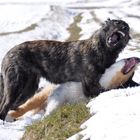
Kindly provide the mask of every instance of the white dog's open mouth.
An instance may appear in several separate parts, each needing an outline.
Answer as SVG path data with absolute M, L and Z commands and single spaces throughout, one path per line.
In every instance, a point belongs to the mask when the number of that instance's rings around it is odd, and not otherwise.
M 122 70 L 123 74 L 127 74 L 128 73 L 139 63 L 140 63 L 140 58 L 133 57 L 131 58 L 126 59 L 125 64 Z

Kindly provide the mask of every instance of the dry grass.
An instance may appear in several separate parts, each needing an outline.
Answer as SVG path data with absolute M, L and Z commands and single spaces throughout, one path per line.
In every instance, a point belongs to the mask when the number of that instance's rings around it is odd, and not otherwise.
M 85 103 L 79 103 L 77 104 L 69 105 L 71 104 L 66 105 L 59 109 L 51 115 L 43 120 L 35 123 L 27 128 L 22 140 L 67 140 L 65 139 L 80 131 L 80 124 L 87 120 L 90 116 L 89 112 L 85 105 Z

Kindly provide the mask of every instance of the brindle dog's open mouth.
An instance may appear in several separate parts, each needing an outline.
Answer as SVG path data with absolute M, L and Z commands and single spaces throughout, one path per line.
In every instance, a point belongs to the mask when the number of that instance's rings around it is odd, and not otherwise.
M 114 46 L 117 45 L 117 44 L 121 39 L 125 37 L 125 33 L 124 33 L 121 31 L 114 31 L 108 39 L 108 43 L 110 46 Z
M 125 64 L 123 68 L 122 69 L 122 73 L 124 74 L 128 74 L 139 62 L 140 64 L 140 58 L 132 57 L 133 58 L 129 58 L 125 60 Z

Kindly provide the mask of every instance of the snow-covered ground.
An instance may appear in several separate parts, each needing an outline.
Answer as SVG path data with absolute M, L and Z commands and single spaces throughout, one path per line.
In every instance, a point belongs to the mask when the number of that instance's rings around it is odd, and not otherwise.
M 0 64 L 1 64 L 2 59 L 6 52 L 15 45 L 28 40 L 41 39 L 69 40 L 74 39 L 83 39 L 89 37 L 95 30 L 99 28 L 102 22 L 108 18 L 120 18 L 128 22 L 131 28 L 131 33 L 133 38 L 125 49 L 120 55 L 118 59 L 134 56 L 140 57 L 140 27 L 139 29 L 140 21 L 140 4 L 139 0 L 116 0 L 118 1 L 110 0 L 42 0 L 0 0 L 0 59 Z M 138 131 L 140 128 L 140 112 L 139 108 L 140 104 L 139 100 L 140 96 L 140 87 L 116 90 L 113 90 L 103 93 L 96 98 L 89 102 L 88 106 L 93 116 L 80 127 L 87 128 L 80 132 L 80 133 L 84 135 L 83 139 L 89 138 L 92 140 L 140 140 L 140 134 Z M 42 114 L 37 114 L 31 117 L 26 117 L 25 119 L 14 122 L 4 122 L 0 121 L 0 140 L 19 140 L 22 136 L 25 130 L 25 126 L 29 125 L 33 122 L 41 118 Z M 140 67 L 139 67 L 134 77 L 134 80 L 140 83 Z
M 83 140 L 87 140 L 89 138 L 92 140 L 130 140 L 135 139 L 133 140 L 138 140 L 140 139 L 140 135 L 139 131 L 140 127 L 140 108 L 139 110 L 140 102 L 139 103 L 140 95 L 140 87 L 134 87 L 136 88 L 121 89 L 108 91 L 101 94 L 96 98 L 90 101 L 87 106 L 88 107 L 90 108 L 90 111 L 93 116 L 83 124 L 81 126 L 82 130 L 83 128 L 84 130 L 70 138 L 67 140 L 76 140 L 76 138 L 79 134 L 85 136 L 81 139 Z
M 131 88 L 119 90 L 114 90 L 104 93 L 94 100 L 90 102 L 87 106 L 90 107 L 90 111 L 95 114 L 95 115 L 82 125 L 82 128 L 87 126 L 83 133 L 85 135 L 83 139 L 86 139 L 86 137 L 90 137 L 93 140 L 130 140 L 135 139 L 133 140 L 138 140 L 140 139 L 140 135 L 139 131 L 140 127 L 140 108 L 139 110 L 140 103 L 139 98 L 140 100 L 140 87 L 136 88 Z

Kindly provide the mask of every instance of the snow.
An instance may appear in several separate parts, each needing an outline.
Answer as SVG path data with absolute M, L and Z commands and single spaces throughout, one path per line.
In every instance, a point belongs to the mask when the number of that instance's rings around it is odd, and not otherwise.
M 94 100 L 93 100 L 86 106 L 90 107 L 90 112 L 94 115 L 80 127 L 86 128 L 83 133 L 84 135 L 83 140 L 87 139 L 85 138 L 90 138 L 96 140 L 131 140 L 133 139 L 138 140 L 140 139 L 140 135 L 139 131 L 140 127 L 140 111 L 139 107 L 140 103 L 139 101 L 140 95 L 140 87 L 136 87 L 138 88 L 130 88 L 126 89 L 114 90 L 107 92 L 103 93 L 98 97 Z
M 100 27 L 101 23 L 109 17 L 112 18 L 120 18 L 128 22 L 130 26 L 132 31 L 132 35 L 137 33 L 139 36 L 140 31 L 139 24 L 140 26 L 139 11 L 140 11 L 139 4 L 139 0 L 120 0 L 116 1 L 110 0 L 44 0 L 0 0 L 0 45 L 0 64 L 3 57 L 7 51 L 15 45 L 28 40 L 39 39 L 46 39 L 65 40 L 69 37 L 69 33 L 67 29 L 74 21 L 74 16 L 80 14 L 82 19 L 75 25 L 81 29 L 80 34 L 81 39 L 89 37 L 96 29 Z M 140 104 L 139 100 L 140 96 L 140 87 L 134 87 L 125 89 L 113 90 L 103 93 L 94 99 L 89 102 L 87 106 L 90 110 L 92 117 L 80 126 L 83 130 L 79 133 L 69 138 L 69 140 L 75 139 L 80 134 L 84 135 L 83 140 L 89 138 L 92 140 L 140 140 L 140 110 L 139 108 Z M 31 116 L 26 116 L 21 120 L 14 122 L 6 122 L 0 121 L 0 140 L 19 140 L 24 133 L 25 127 L 33 122 L 41 119 L 42 113 Z M 126 48 L 119 56 L 118 60 L 124 58 L 134 56 L 140 57 L 139 37 L 132 39 Z M 134 76 L 134 80 L 140 83 L 140 69 L 139 67 Z M 46 85 L 44 81 L 41 85 Z
M 21 139 L 24 133 L 25 129 L 26 126 L 31 125 L 31 123 L 36 121 L 40 119 L 41 119 L 42 114 L 41 116 L 41 114 L 36 114 L 36 115 L 28 117 L 26 115 L 26 118 L 13 122 L 5 122 L 7 121 L 3 122 L 1 119 L 0 124 L 0 140 L 17 140 Z
M 140 108 L 139 110 L 140 102 L 139 103 L 140 95 L 140 87 L 132 87 L 134 88 L 121 89 L 108 91 L 101 94 L 96 98 L 91 100 L 87 105 L 88 108 L 90 108 L 90 113 L 93 114 L 91 118 L 81 125 L 81 128 L 84 130 L 79 133 L 79 134 L 69 138 L 69 140 L 73 140 L 80 134 L 84 136 L 81 140 L 85 140 L 89 138 L 92 140 L 131 140 L 133 139 L 138 140 L 140 139 L 140 135 L 139 131 L 140 127 Z

